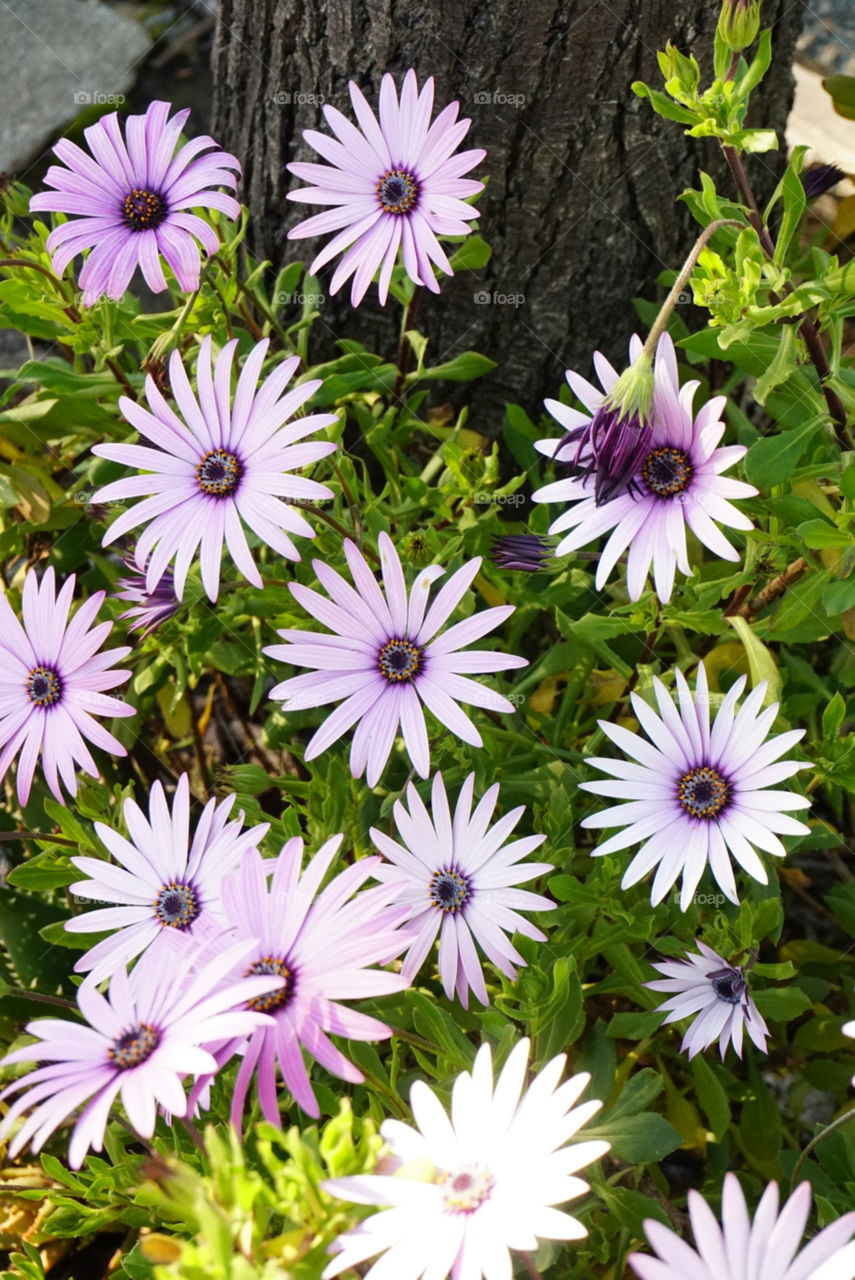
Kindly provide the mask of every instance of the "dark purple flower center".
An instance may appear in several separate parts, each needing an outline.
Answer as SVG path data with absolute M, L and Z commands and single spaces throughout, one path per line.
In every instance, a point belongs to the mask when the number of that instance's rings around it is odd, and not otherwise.
M 734 1005 L 740 1003 L 745 990 L 745 982 L 740 970 L 727 967 L 709 975 L 712 987 L 717 998 L 722 1001 Z
M 264 956 L 261 960 L 254 962 L 243 976 L 273 975 L 284 979 L 284 985 L 276 990 L 247 1001 L 247 1008 L 259 1012 L 268 1013 L 280 1009 L 289 1002 L 294 993 L 296 978 L 295 970 L 281 957 Z
M 419 187 L 415 177 L 404 169 L 397 168 L 388 171 L 380 178 L 375 189 L 379 202 L 384 211 L 396 215 L 407 214 L 415 205 L 419 192 Z
M 135 188 L 125 198 L 122 205 L 122 213 L 126 226 L 135 231 L 150 230 L 156 229 L 165 219 L 168 213 L 168 207 L 163 196 L 156 192 Z
M 163 886 L 154 902 L 155 915 L 162 925 L 185 930 L 197 918 L 201 911 L 201 907 L 197 893 L 192 885 L 173 880 Z
M 207 494 L 218 497 L 228 496 L 235 491 L 241 478 L 242 468 L 237 456 L 222 449 L 215 449 L 205 454 L 196 468 L 197 482 L 201 490 Z
M 705 819 L 715 818 L 727 805 L 730 797 L 730 789 L 726 778 L 716 770 L 709 766 L 702 766 L 694 769 L 685 774 L 678 783 L 678 798 L 683 809 L 693 817 Z
M 455 1173 L 441 1173 L 436 1180 L 442 1187 L 442 1196 L 446 1209 L 454 1213 L 471 1213 L 478 1209 L 483 1202 L 488 1199 L 494 1186 L 494 1180 L 489 1171 L 473 1166 L 465 1166 Z
M 641 467 L 641 477 L 648 491 L 659 498 L 670 498 L 684 492 L 689 488 L 694 473 L 694 469 L 687 454 L 683 451 L 670 446 L 666 446 L 651 451 L 646 457 Z
M 31 670 L 27 677 L 25 687 L 30 702 L 39 707 L 50 707 L 59 701 L 62 695 L 62 684 L 59 674 L 51 668 L 44 665 L 39 665 Z
M 407 681 L 413 679 L 419 671 L 423 652 L 408 640 L 402 639 L 393 639 L 386 643 L 378 653 L 378 665 L 380 673 L 391 682 Z
M 143 1063 L 152 1055 L 159 1045 L 161 1036 L 159 1031 L 149 1024 L 140 1023 L 115 1040 L 108 1050 L 108 1055 L 114 1066 L 121 1070 L 133 1068 Z
M 454 867 L 446 867 L 432 874 L 429 884 L 429 896 L 431 903 L 445 914 L 455 914 L 462 911 L 471 898 L 473 893 L 471 883 L 468 877 Z

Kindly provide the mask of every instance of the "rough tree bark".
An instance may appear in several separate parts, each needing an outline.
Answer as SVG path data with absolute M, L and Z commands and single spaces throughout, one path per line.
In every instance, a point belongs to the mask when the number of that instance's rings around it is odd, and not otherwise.
M 499 368 L 479 384 L 474 405 L 481 429 L 495 429 L 502 402 L 511 398 L 534 412 L 545 394 L 556 394 L 565 366 L 587 372 L 595 346 L 622 362 L 634 321 L 633 296 L 657 297 L 655 277 L 663 268 L 678 266 L 695 235 L 687 212 L 674 198 L 705 168 L 721 175 L 721 188 L 730 191 L 712 141 L 685 138 L 679 125 L 656 116 L 628 88 L 635 78 L 659 85 L 655 53 L 670 37 L 681 49 L 696 51 L 708 73 L 719 0 L 500 0 L 221 0 L 214 56 L 216 137 L 244 161 L 244 195 L 253 214 L 250 246 L 277 264 L 299 257 L 309 262 L 320 242 L 287 242 L 287 228 L 316 210 L 284 199 L 292 180 L 283 166 L 291 159 L 317 158 L 300 139 L 303 128 L 325 128 L 318 98 L 350 111 L 346 82 L 353 77 L 374 102 L 382 71 L 436 76 L 439 104 L 457 97 L 473 124 L 466 144 L 486 147 L 488 156 L 473 176 L 490 178 L 480 202 L 480 229 L 495 251 L 489 268 L 445 281 L 440 298 L 424 297 L 417 325 L 430 336 L 432 363 L 470 347 L 496 358 Z M 802 0 L 764 0 L 764 22 L 775 26 L 776 61 L 766 79 L 752 122 L 782 129 L 791 103 L 793 46 L 801 25 Z M 392 301 L 382 313 L 373 290 L 355 315 L 345 295 L 325 305 L 321 333 L 347 333 L 386 355 L 394 351 L 399 309 Z M 759 190 L 769 190 L 775 158 L 760 155 L 749 162 Z M 523 305 L 475 303 L 481 292 L 525 296 Z

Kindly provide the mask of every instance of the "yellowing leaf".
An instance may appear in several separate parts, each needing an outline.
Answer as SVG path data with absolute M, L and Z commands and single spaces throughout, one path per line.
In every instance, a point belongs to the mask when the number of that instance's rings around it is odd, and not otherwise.
M 745 648 L 752 684 L 755 687 L 764 680 L 768 683 L 763 701 L 765 706 L 780 700 L 782 685 L 781 676 L 772 653 L 759 639 L 746 619 L 738 616 L 726 619 L 737 633 Z
M 145 1259 L 153 1263 L 164 1264 L 174 1263 L 180 1258 L 182 1251 L 182 1243 L 175 1238 L 157 1233 L 152 1233 L 141 1236 L 139 1244 L 141 1253 Z

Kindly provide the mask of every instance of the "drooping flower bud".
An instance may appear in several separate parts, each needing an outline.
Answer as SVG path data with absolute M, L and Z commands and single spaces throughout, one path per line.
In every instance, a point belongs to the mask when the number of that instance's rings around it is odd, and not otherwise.
M 568 433 L 561 442 L 557 456 L 569 445 L 577 444 L 573 459 L 560 458 L 582 477 L 593 476 L 595 503 L 602 505 L 633 485 L 633 481 L 649 449 L 649 429 L 654 385 L 651 357 L 642 353 L 622 374 L 589 423 Z
M 146 586 L 146 575 L 131 557 L 126 557 L 124 563 L 130 575 L 119 579 L 116 597 L 131 603 L 134 607 L 119 615 L 121 620 L 129 621 L 129 630 L 140 631 L 142 640 L 178 611 L 180 603 L 175 594 L 172 570 L 167 568 L 160 580 L 150 592 Z
M 814 167 L 800 176 L 806 196 L 809 201 L 816 199 L 829 191 L 848 175 L 838 166 L 831 163 Z
M 499 568 L 535 572 L 543 568 L 545 561 L 551 553 L 550 545 L 538 535 L 495 535 L 490 551 L 491 557 Z
M 716 33 L 732 52 L 741 52 L 752 45 L 757 37 L 760 25 L 760 0 L 723 0 Z

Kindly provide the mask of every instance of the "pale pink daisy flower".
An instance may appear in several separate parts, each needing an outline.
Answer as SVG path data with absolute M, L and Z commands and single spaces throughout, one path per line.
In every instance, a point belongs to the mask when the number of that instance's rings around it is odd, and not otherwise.
M 598 491 L 598 472 L 615 464 L 607 450 L 599 463 L 592 453 L 592 428 L 619 375 L 599 352 L 593 358 L 604 392 L 569 370 L 566 379 L 589 413 L 574 410 L 552 399 L 545 402 L 549 411 L 567 430 L 563 437 L 535 442 L 537 450 L 559 463 L 569 464 L 580 473 L 557 480 L 533 492 L 533 501 L 571 504 L 549 527 L 550 534 L 563 534 L 554 554 L 561 555 L 574 551 L 612 530 L 597 566 L 595 585 L 601 591 L 622 554 L 628 550 L 627 587 L 631 600 L 639 599 L 652 566 L 656 594 L 663 603 L 670 601 L 676 569 L 691 575 L 686 538 L 687 526 L 716 557 L 737 562 L 739 553 L 719 530 L 718 524 L 744 531 L 753 528 L 751 521 L 729 501 L 757 494 L 755 487 L 721 475 L 746 454 L 745 446 L 718 447 L 726 428 L 721 416 L 727 397 L 714 396 L 695 415 L 691 405 L 699 383 L 695 380 L 680 386 L 673 341 L 664 333 L 657 344 L 651 416 L 648 425 L 622 425 L 622 453 L 631 459 L 631 479 L 616 492 L 610 483 Z M 634 336 L 629 348 L 632 361 L 638 360 L 643 344 Z
M 293 503 L 333 498 L 331 489 L 302 475 L 291 474 L 334 452 L 338 445 L 330 441 L 304 438 L 336 422 L 336 414 L 314 414 L 294 419 L 294 415 L 321 386 L 321 380 L 310 380 L 283 394 L 300 361 L 296 356 L 283 360 L 259 387 L 259 379 L 269 343 L 265 338 L 251 350 L 232 395 L 231 377 L 237 339 L 227 342 L 214 363 L 210 335 L 203 338 L 196 367 L 198 398 L 194 395 L 178 350 L 169 359 L 170 384 L 182 418 L 170 408 L 150 374 L 145 381 L 149 410 L 122 396 L 118 402 L 124 415 L 152 445 L 106 444 L 92 447 L 95 454 L 142 470 L 142 474 L 115 481 L 96 491 L 92 502 L 112 502 L 149 494 L 118 517 L 102 539 L 105 546 L 142 524 L 148 524 L 136 543 L 135 562 L 146 571 L 145 589 L 152 592 L 174 559 L 174 593 L 182 600 L 189 567 L 199 548 L 202 582 L 210 600 L 218 599 L 223 542 L 239 570 L 256 588 L 264 586 L 245 536 L 244 524 L 281 556 L 294 561 L 301 557 L 290 535 L 314 538 L 313 528 Z
M 69 1152 L 69 1166 L 79 1168 L 88 1149 L 101 1150 L 109 1112 L 119 1098 L 135 1131 L 145 1138 L 153 1135 L 158 1105 L 176 1117 L 188 1114 L 182 1079 L 217 1069 L 207 1044 L 225 1036 L 246 1034 L 269 1019 L 251 1007 L 251 1002 L 281 985 L 281 979 L 269 974 L 228 980 L 227 975 L 251 948 L 244 940 L 210 959 L 191 974 L 194 948 L 189 942 L 184 962 L 177 965 L 174 951 L 148 952 L 128 975 L 124 966 L 116 970 L 106 998 L 88 981 L 77 990 L 77 1002 L 86 1024 L 65 1019 L 39 1019 L 25 1029 L 40 1040 L 9 1053 L 0 1063 L 0 1068 L 22 1062 L 46 1063 L 11 1083 L 0 1095 L 0 1100 L 25 1090 L 9 1108 L 0 1127 L 0 1139 L 8 1135 L 23 1111 L 36 1107 L 10 1143 L 9 1154 L 13 1158 L 27 1143 L 37 1152 L 55 1129 L 83 1107 L 74 1127 Z
M 744 1029 L 761 1052 L 765 1053 L 768 1028 L 750 995 L 743 968 L 730 964 L 697 938 L 698 953 L 687 951 L 685 960 L 667 960 L 651 966 L 665 977 L 643 984 L 654 991 L 673 993 L 656 1011 L 668 1014 L 662 1025 L 667 1025 L 693 1016 L 693 1020 L 683 1039 L 680 1052 L 687 1052 L 690 1060 L 718 1040 L 722 1061 L 731 1042 L 737 1055 L 741 1058 Z
M 805 1181 L 791 1195 L 779 1213 L 779 1187 L 772 1181 L 767 1186 L 751 1221 L 745 1197 L 735 1173 L 725 1175 L 721 1211 L 721 1226 L 699 1191 L 689 1190 L 688 1201 L 694 1241 L 694 1249 L 665 1225 L 649 1218 L 643 1225 L 656 1257 L 634 1252 L 628 1260 L 639 1280 L 821 1280 L 851 1280 L 852 1270 L 838 1269 L 834 1261 L 855 1231 L 855 1213 L 847 1213 L 814 1236 L 802 1251 L 798 1251 L 811 1208 L 812 1189 Z
M 327 840 L 302 873 L 303 841 L 298 837 L 287 841 L 277 859 L 263 861 L 255 850 L 245 855 L 239 868 L 224 880 L 221 890 L 227 936 L 253 941 L 243 966 L 247 975 L 274 974 L 284 979 L 281 989 L 249 1005 L 271 1015 L 273 1023 L 257 1029 L 247 1041 L 241 1034 L 216 1046 L 217 1066 L 223 1065 L 237 1052 L 243 1052 L 231 1104 L 231 1122 L 239 1130 L 248 1090 L 254 1074 L 263 1115 L 272 1124 L 281 1124 L 277 1091 L 277 1062 L 284 1082 L 300 1107 L 312 1117 L 320 1114 L 303 1057 L 304 1049 L 333 1075 L 355 1084 L 364 1081 L 363 1073 L 329 1040 L 329 1034 L 360 1041 L 387 1039 L 392 1029 L 377 1019 L 340 1002 L 355 998 L 370 998 L 403 990 L 409 984 L 400 974 L 372 968 L 396 958 L 411 938 L 398 928 L 404 913 L 394 905 L 397 889 L 381 886 L 356 893 L 376 868 L 379 858 L 365 858 L 339 872 L 322 890 L 320 885 L 339 851 L 342 835 Z M 208 1081 L 200 1080 L 190 1100 L 194 1103 Z
M 703 663 L 699 663 L 694 697 L 680 671 L 675 672 L 679 712 L 662 682 L 654 678 L 653 684 L 659 715 L 637 694 L 630 695 L 633 709 L 649 741 L 617 724 L 599 721 L 600 728 L 631 760 L 592 758 L 586 761 L 612 778 L 579 784 L 582 789 L 623 802 L 583 819 L 583 828 L 623 827 L 593 851 L 593 856 L 604 856 L 636 844 L 642 845 L 621 879 L 622 889 L 634 885 L 656 867 L 650 899 L 655 906 L 682 875 L 681 910 L 687 910 L 707 865 L 728 900 L 738 902 L 731 857 L 758 882 L 767 884 L 768 874 L 754 846 L 778 858 L 787 852 L 777 835 L 807 835 L 810 829 L 785 811 L 809 808 L 809 799 L 774 786 L 811 765 L 805 762 L 778 759 L 803 736 L 804 729 L 767 737 L 780 709 L 776 702 L 762 710 L 767 682 L 759 682 L 737 712 L 737 702 L 746 685 L 746 676 L 739 677 L 728 691 L 710 725 L 710 697 Z
M 289 240 L 337 232 L 309 266 L 313 274 L 339 254 L 343 254 L 329 287 L 332 294 L 352 276 L 351 303 L 358 305 L 379 269 L 378 293 L 381 304 L 386 302 L 390 279 L 400 251 L 408 278 L 436 293 L 440 291 L 433 265 L 449 276 L 454 272 L 437 236 L 465 236 L 479 212 L 463 201 L 483 190 L 483 183 L 461 177 L 485 157 L 484 150 L 457 151 L 471 124 L 470 119 L 457 120 L 458 102 L 453 102 L 430 124 L 433 102 L 433 78 L 429 78 L 420 92 L 412 68 L 405 76 L 399 102 L 391 74 L 382 76 L 378 121 L 357 85 L 350 81 L 349 90 L 358 128 L 331 104 L 324 107 L 324 115 L 336 138 L 307 129 L 302 136 L 328 164 L 295 162 L 286 166 L 293 175 L 314 185 L 288 192 L 291 200 L 334 207 L 311 217 L 288 231 Z
M 341 1177 L 321 1185 L 334 1196 L 359 1204 L 390 1206 L 364 1220 L 333 1243 L 339 1253 L 322 1274 L 327 1280 L 383 1252 L 365 1274 L 367 1280 L 509 1280 L 512 1267 L 510 1250 L 534 1251 L 542 1239 L 576 1240 L 588 1235 L 584 1226 L 572 1216 L 555 1208 L 588 1192 L 588 1183 L 573 1175 L 605 1154 L 610 1144 L 601 1140 L 567 1144 L 602 1105 L 598 1099 L 573 1107 L 591 1078 L 581 1073 L 558 1085 L 567 1055 L 554 1057 L 524 1089 L 529 1043 L 525 1038 L 512 1050 L 494 1086 L 490 1046 L 479 1049 L 472 1071 L 459 1075 L 453 1086 L 450 1117 L 434 1092 L 420 1080 L 413 1085 L 410 1096 L 415 1128 L 396 1120 L 385 1120 L 380 1132 L 392 1149 L 396 1174 Z
M 78 915 L 65 922 L 66 930 L 73 933 L 105 933 L 111 934 L 86 952 L 76 963 L 75 972 L 89 972 L 91 982 L 98 983 L 157 941 L 165 930 L 193 935 L 203 912 L 220 913 L 219 890 L 223 877 L 237 866 L 268 832 L 269 822 L 243 831 L 243 813 L 228 821 L 235 795 L 227 796 L 220 804 L 212 797 L 204 808 L 190 840 L 189 776 L 182 774 L 176 786 L 171 813 L 160 781 L 151 787 L 148 819 L 133 799 L 125 799 L 123 810 L 129 841 L 101 821 L 94 824 L 100 840 L 120 865 L 87 856 L 72 857 L 71 863 L 90 878 L 71 884 L 70 892 L 97 901 L 117 904 Z
M 91 249 L 79 276 L 84 306 L 91 306 L 102 296 L 121 299 L 137 266 L 153 293 L 167 289 L 160 258 L 164 257 L 185 293 L 199 288 L 200 262 L 198 242 L 209 256 L 218 250 L 220 241 L 211 225 L 191 210 L 199 208 L 216 209 L 233 220 L 241 213 L 237 200 L 216 188 L 236 188 L 240 165 L 235 157 L 220 150 L 210 136 L 198 136 L 175 152 L 189 109 L 180 110 L 169 120 L 170 103 L 155 100 L 142 115 L 129 115 L 124 122 L 124 137 L 118 113 L 106 114 L 83 132 L 90 154 L 64 137 L 53 150 L 66 167 L 50 166 L 44 180 L 53 190 L 32 196 L 30 211 L 55 211 L 70 215 L 69 220 L 52 230 L 47 241 L 54 271 L 60 277 L 72 258 Z
M 471 773 L 462 785 L 452 817 L 442 775 L 433 778 L 430 813 L 411 783 L 407 790 L 408 809 L 397 800 L 393 812 L 401 844 L 371 827 L 371 838 L 389 862 L 378 865 L 373 876 L 387 884 L 401 887 L 398 902 L 406 906 L 411 929 L 418 931 L 404 961 L 402 975 L 411 983 L 441 929 L 438 970 L 448 998 L 456 992 L 465 1009 L 470 988 L 483 1005 L 489 1002 L 476 942 L 497 968 L 511 980 L 516 978 L 515 964 L 526 965 L 507 935 L 516 931 L 539 942 L 547 936 L 515 910 L 550 910 L 557 905 L 543 896 L 515 887 L 553 869 L 551 864 L 519 862 L 547 839 L 544 835 L 532 835 L 505 843 L 526 809 L 520 805 L 490 826 L 499 793 L 498 783 L 492 785 L 472 812 L 475 775 Z
M 354 543 L 345 539 L 344 550 L 356 589 L 327 564 L 314 559 L 313 567 L 330 600 L 297 582 L 288 585 L 296 600 L 314 617 L 326 624 L 332 635 L 291 629 L 278 632 L 287 644 L 268 647 L 264 652 L 279 660 L 314 669 L 311 673 L 286 679 L 271 691 L 270 697 L 282 701 L 285 712 L 342 702 L 313 736 L 304 755 L 307 762 L 317 757 L 358 722 L 350 753 L 351 771 L 356 778 L 365 773 L 370 787 L 377 783 L 389 758 L 399 726 L 412 764 L 421 777 L 429 776 L 430 754 L 423 705 L 444 727 L 472 746 L 481 747 L 481 735 L 458 704 L 462 702 L 510 714 L 516 709 L 509 700 L 463 674 L 494 672 L 527 665 L 523 658 L 494 651 L 459 652 L 497 626 L 514 612 L 513 605 L 485 609 L 437 634 L 468 591 L 481 565 L 480 556 L 466 563 L 449 578 L 428 608 L 430 584 L 445 571 L 436 565 L 421 570 L 408 592 L 398 552 L 388 535 L 381 532 L 378 540 L 384 591 Z
M 130 647 L 100 650 L 113 626 L 107 621 L 93 626 L 106 592 L 94 592 L 69 619 L 76 575 L 70 575 L 56 594 L 54 569 L 48 566 L 40 582 L 33 568 L 26 575 L 22 597 L 23 625 L 14 614 L 5 596 L 0 594 L 0 768 L 0 779 L 4 776 L 12 760 L 20 752 L 17 774 L 17 793 L 20 806 L 27 805 L 37 760 L 41 756 L 45 780 L 54 797 L 63 804 L 62 783 L 73 797 L 77 792 L 76 768 L 96 778 L 99 773 L 85 740 L 117 757 L 127 755 L 124 746 L 94 718 L 134 716 L 136 709 L 117 697 L 104 693 L 129 679 L 132 671 L 113 668 L 111 664 L 128 656 Z

